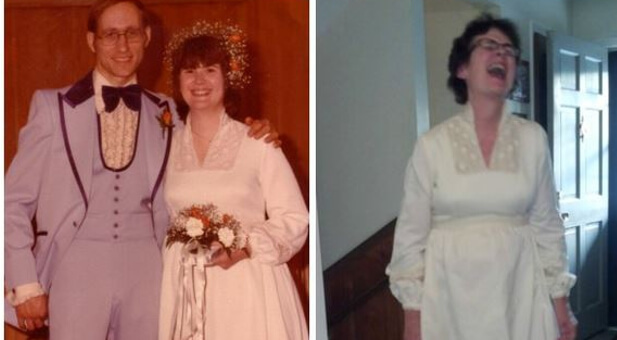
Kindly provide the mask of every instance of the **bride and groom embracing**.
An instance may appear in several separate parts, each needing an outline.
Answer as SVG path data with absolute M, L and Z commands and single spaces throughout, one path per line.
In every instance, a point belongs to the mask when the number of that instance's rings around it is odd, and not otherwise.
M 308 339 L 303 310 L 286 263 L 303 245 L 307 236 L 308 213 L 295 178 L 273 132 L 273 144 L 256 139 L 269 132 L 268 125 L 258 121 L 249 127 L 233 119 L 236 106 L 234 94 L 249 83 L 245 34 L 235 25 L 199 22 L 175 34 L 166 48 L 164 61 L 171 70 L 174 100 L 138 87 L 135 73 L 150 39 L 150 29 L 142 3 L 137 0 L 105 0 L 94 3 L 89 14 L 87 41 L 97 60 L 93 71 L 77 83 L 62 89 L 36 91 L 32 100 L 28 123 L 20 133 L 19 147 L 5 178 L 5 320 L 29 331 L 50 323 L 50 339 Z M 36 233 L 32 230 L 31 219 L 36 216 Z

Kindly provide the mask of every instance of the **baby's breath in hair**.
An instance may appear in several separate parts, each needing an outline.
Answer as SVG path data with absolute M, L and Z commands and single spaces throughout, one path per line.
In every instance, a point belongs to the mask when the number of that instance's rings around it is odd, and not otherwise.
M 168 69 L 173 73 L 173 57 L 176 51 L 189 39 L 201 36 L 210 36 L 221 41 L 221 47 L 226 51 L 229 56 L 229 69 L 227 76 L 229 84 L 232 88 L 241 89 L 250 83 L 250 76 L 246 73 L 249 65 L 248 58 L 246 36 L 239 26 L 229 23 L 224 24 L 220 22 L 211 23 L 204 21 L 198 21 L 193 25 L 185 28 L 174 34 L 170 41 L 166 46 L 163 59 Z

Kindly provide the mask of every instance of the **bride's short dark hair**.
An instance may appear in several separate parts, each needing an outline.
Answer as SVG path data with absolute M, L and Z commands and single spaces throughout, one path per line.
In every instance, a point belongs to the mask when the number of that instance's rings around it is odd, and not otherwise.
M 219 65 L 224 79 L 224 90 L 225 92 L 223 101 L 227 114 L 233 117 L 237 114 L 239 101 L 239 94 L 236 89 L 229 86 L 229 79 L 230 57 L 225 48 L 222 47 L 221 41 L 217 38 L 205 35 L 190 38 L 184 41 L 174 52 L 172 56 L 172 76 L 173 98 L 177 106 L 177 111 L 180 118 L 185 122 L 189 111 L 188 105 L 182 96 L 180 89 L 180 72 L 184 69 L 189 69 L 204 66 Z

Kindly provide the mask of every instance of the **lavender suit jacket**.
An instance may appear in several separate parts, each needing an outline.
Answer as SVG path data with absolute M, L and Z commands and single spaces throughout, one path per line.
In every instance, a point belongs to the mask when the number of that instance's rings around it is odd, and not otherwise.
M 100 157 L 95 145 L 98 141 L 97 119 L 95 109 L 92 73 L 72 86 L 60 89 L 36 91 L 31 102 L 28 122 L 20 132 L 18 150 L 5 177 L 5 289 L 12 289 L 19 285 L 39 281 L 45 291 L 49 291 L 55 271 L 85 218 L 88 209 L 94 157 Z M 140 123 L 142 129 L 138 142 L 147 144 L 147 176 L 151 189 L 150 200 L 142 203 L 151 210 L 156 237 L 161 246 L 168 226 L 168 216 L 162 193 L 161 186 L 171 143 L 172 127 L 163 128 L 157 119 L 164 110 L 169 108 L 167 98 L 144 91 L 142 95 L 142 103 Z M 5 300 L 5 321 L 16 325 L 14 308 Z M 31 221 L 36 214 L 37 229 L 35 234 Z

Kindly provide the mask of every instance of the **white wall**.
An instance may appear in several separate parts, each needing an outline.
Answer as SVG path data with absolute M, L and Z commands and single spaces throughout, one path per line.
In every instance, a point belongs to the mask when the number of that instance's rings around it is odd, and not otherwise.
M 617 48 L 617 0 L 591 0 L 579 1 L 573 1 L 572 8 L 572 35 L 578 38 L 598 43 L 609 48 Z
M 471 3 L 491 4 L 499 7 L 502 16 L 512 19 L 518 26 L 529 51 L 530 23 L 532 22 L 540 25 L 550 30 L 573 36 L 583 40 L 599 43 L 606 47 L 617 48 L 617 1 L 613 0 L 466 0 Z
M 570 0 L 502 0 L 496 2 L 500 8 L 501 16 L 513 20 L 519 27 L 520 34 L 525 37 L 525 42 L 528 43 L 529 23 L 531 21 L 539 23 L 546 27 L 559 32 L 568 33 L 570 26 Z
M 405 166 L 419 131 L 428 128 L 425 45 L 422 0 L 392 1 L 374 0 L 350 1 L 317 0 L 316 88 L 317 202 L 319 220 L 321 253 L 324 269 L 331 265 L 397 216 L 400 204 Z
M 570 20 L 570 10 L 569 1 L 541 0 L 519 0 L 515 1 L 509 0 L 502 0 L 499 8 L 501 17 L 507 18 L 513 21 L 517 26 L 521 37 L 522 55 L 522 59 L 529 60 L 533 45 L 532 36 L 532 25 L 538 25 L 546 29 L 564 34 L 570 34 L 571 21 Z

